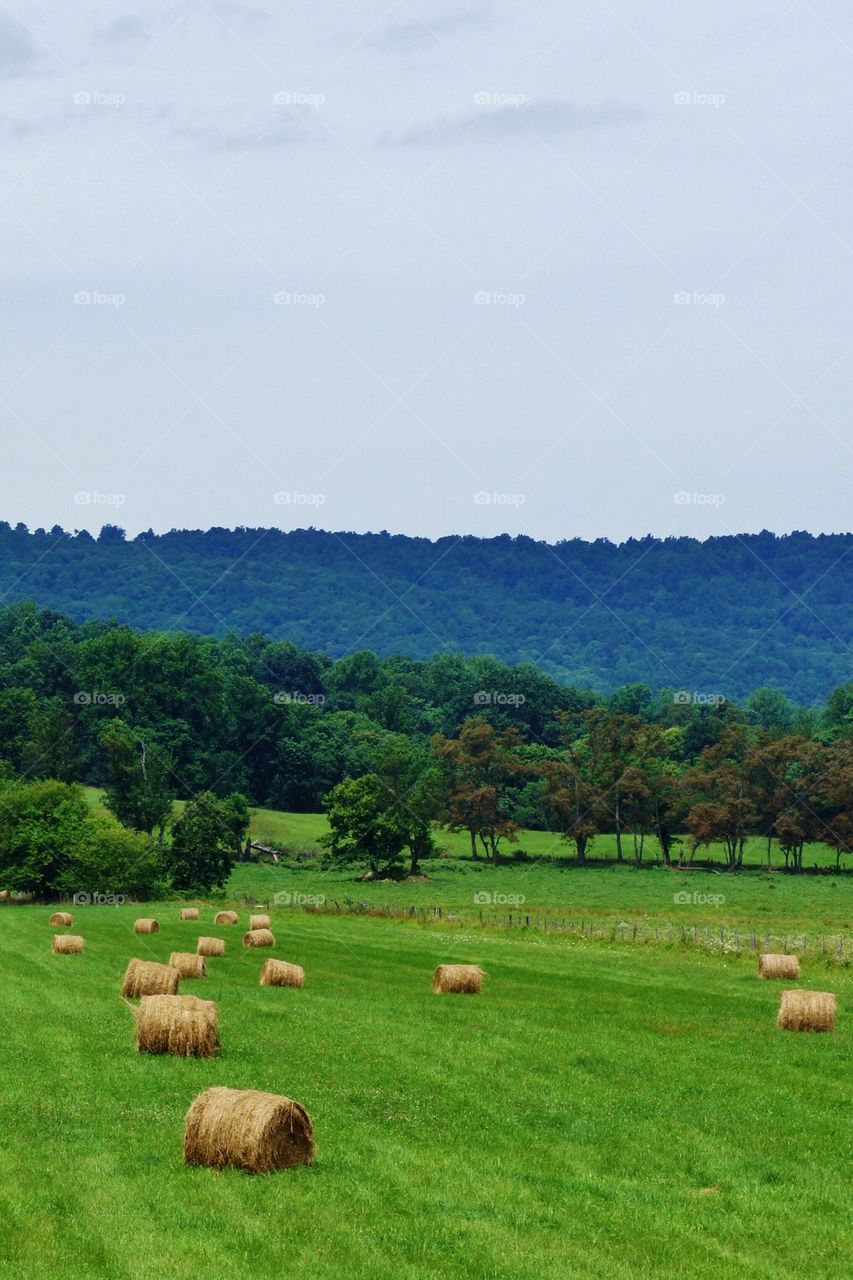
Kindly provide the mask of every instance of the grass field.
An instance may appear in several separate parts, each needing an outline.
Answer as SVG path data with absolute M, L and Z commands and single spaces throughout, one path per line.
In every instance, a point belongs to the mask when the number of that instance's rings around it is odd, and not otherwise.
M 242 929 L 179 922 L 176 903 L 147 908 L 78 907 L 73 927 L 88 939 L 84 956 L 53 956 L 45 907 L 0 908 L 0 963 L 5 978 L 0 1059 L 4 1113 L 0 1141 L 0 1276 L 137 1278 L 218 1274 L 419 1280 L 568 1277 L 836 1277 L 851 1247 L 845 1163 L 849 1160 L 850 969 L 804 971 L 803 984 L 837 991 L 841 1014 L 835 1035 L 795 1035 L 775 1028 L 779 984 L 758 981 L 752 959 L 605 947 L 478 931 L 469 935 L 369 919 L 276 913 L 276 951 L 246 953 L 239 944 Z M 193 1096 L 213 1083 L 265 1089 L 293 1096 L 307 1107 L 315 1125 L 319 1158 L 312 1168 L 262 1177 L 182 1166 L 182 1118 Z M 223 1054 L 210 1062 L 135 1055 L 132 1016 L 117 994 L 128 957 L 167 959 L 171 949 L 191 949 L 199 932 L 222 933 L 229 946 L 204 983 L 182 985 L 218 1001 Z M 434 997 L 429 989 L 432 968 L 445 959 L 481 962 L 489 974 L 483 997 Z M 300 991 L 258 987 L 260 964 L 270 953 L 306 965 L 306 987 Z M 150 910 L 164 923 L 160 935 L 134 937 L 131 921 Z

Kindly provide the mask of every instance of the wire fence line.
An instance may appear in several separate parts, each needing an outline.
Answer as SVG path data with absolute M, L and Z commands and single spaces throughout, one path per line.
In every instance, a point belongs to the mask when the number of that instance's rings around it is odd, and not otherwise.
M 819 958 L 830 964 L 849 965 L 853 954 L 853 938 L 847 934 L 800 931 L 775 932 L 750 927 L 661 924 L 564 917 L 541 911 L 499 912 L 449 909 L 438 906 L 397 906 L 360 901 L 328 901 L 322 906 L 291 905 L 283 908 L 277 903 L 246 899 L 246 904 L 303 914 L 368 916 L 417 923 L 425 927 L 433 925 L 471 927 L 504 931 L 523 931 L 531 934 L 572 937 L 594 942 L 694 948 L 721 954 L 757 953 L 770 951 Z

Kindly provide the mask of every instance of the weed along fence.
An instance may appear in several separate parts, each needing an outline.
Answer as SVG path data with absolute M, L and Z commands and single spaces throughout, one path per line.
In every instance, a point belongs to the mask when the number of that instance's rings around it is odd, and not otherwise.
M 517 930 L 544 935 L 571 937 L 591 942 L 620 943 L 635 945 L 680 946 L 707 950 L 720 954 L 736 954 L 775 951 L 823 960 L 828 964 L 849 965 L 853 956 L 853 938 L 847 935 L 800 932 L 780 934 L 725 925 L 711 926 L 663 924 L 655 926 L 644 923 L 583 918 L 573 919 L 542 912 L 508 912 L 446 910 L 439 906 L 413 906 L 399 907 L 362 901 L 329 901 L 323 906 L 289 905 L 286 910 L 318 915 L 358 915 L 412 922 L 428 927 L 433 925 L 471 927 L 509 931 Z M 254 905 L 270 906 L 256 901 Z

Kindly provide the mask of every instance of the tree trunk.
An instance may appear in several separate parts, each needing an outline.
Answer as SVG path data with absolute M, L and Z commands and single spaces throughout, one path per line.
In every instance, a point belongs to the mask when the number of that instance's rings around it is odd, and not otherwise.
M 621 835 L 622 824 L 621 820 L 619 788 L 616 788 L 614 796 L 615 800 L 614 815 L 617 857 L 617 863 L 623 863 L 623 853 Z

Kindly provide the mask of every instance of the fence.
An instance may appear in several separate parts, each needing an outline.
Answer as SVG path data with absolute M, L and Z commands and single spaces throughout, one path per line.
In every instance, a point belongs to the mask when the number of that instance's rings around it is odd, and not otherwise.
M 369 902 L 332 901 L 321 907 L 292 906 L 285 909 L 318 915 L 363 915 L 401 921 L 412 921 L 426 927 L 433 925 L 472 927 L 507 931 L 518 930 L 544 935 L 572 937 L 591 942 L 621 943 L 638 945 L 679 946 L 728 954 L 756 953 L 768 951 L 819 957 L 831 964 L 849 965 L 853 949 L 850 936 L 804 932 L 772 933 L 724 925 L 708 926 L 602 921 L 589 918 L 562 918 L 542 912 L 476 912 L 429 907 L 376 905 Z M 252 902 L 270 909 L 270 903 Z

